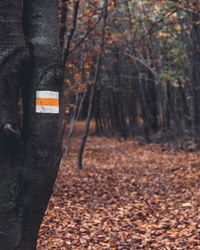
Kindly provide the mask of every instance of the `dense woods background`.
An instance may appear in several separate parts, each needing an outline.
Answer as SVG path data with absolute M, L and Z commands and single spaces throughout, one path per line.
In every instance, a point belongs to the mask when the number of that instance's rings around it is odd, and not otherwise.
M 174 140 L 183 136 L 192 136 L 197 144 L 199 143 L 200 114 L 199 110 L 200 106 L 199 88 L 200 80 L 200 26 L 199 15 L 200 7 L 197 1 L 168 1 L 164 0 L 156 1 L 127 1 L 97 1 L 60 1 L 60 39 L 63 50 L 63 56 L 65 61 L 66 110 L 76 124 L 77 117 L 84 119 L 91 116 L 90 111 L 92 104 L 92 116 L 95 121 L 97 135 L 114 135 L 125 138 L 142 136 L 148 142 L 152 141 L 157 142 Z M 180 142 L 176 147 L 185 147 Z

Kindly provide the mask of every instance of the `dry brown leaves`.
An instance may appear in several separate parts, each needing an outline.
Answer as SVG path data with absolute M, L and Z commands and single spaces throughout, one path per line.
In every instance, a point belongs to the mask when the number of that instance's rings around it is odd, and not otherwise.
M 176 152 L 164 150 L 161 146 L 149 145 L 140 146 L 131 140 L 119 142 L 117 139 L 101 137 L 89 137 L 84 156 L 84 169 L 80 172 L 76 167 L 76 160 L 78 147 L 80 143 L 80 134 L 77 133 L 73 140 L 71 152 L 67 160 L 63 159 L 53 194 L 41 227 L 40 236 L 38 240 L 38 250 L 67 249 L 164 249 L 200 249 L 200 152 L 191 153 L 182 151 Z

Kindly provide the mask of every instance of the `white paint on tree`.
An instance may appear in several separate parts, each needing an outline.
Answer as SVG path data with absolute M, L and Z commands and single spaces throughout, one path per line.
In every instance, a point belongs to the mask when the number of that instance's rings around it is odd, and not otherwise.
M 59 113 L 59 106 L 48 106 L 40 105 L 36 105 L 36 113 L 55 113 L 53 114 Z
M 36 91 L 36 98 L 51 98 L 58 99 L 59 97 L 59 92 L 53 91 Z
M 59 92 L 53 91 L 36 91 L 36 113 L 52 113 L 54 114 L 59 113 Z

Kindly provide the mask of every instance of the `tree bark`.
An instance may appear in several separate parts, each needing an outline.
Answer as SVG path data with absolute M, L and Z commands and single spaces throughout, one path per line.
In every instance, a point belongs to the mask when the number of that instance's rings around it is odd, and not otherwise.
M 23 6 L 23 0 L 12 1 L 8 0 L 0 2 L 0 65 L 0 121 L 1 125 L 0 138 L 0 160 L 1 164 L 0 173 L 0 210 L 1 214 L 0 223 L 0 248 L 3 250 L 31 250 L 36 249 L 37 238 L 41 222 L 49 200 L 57 173 L 62 154 L 61 145 L 62 140 L 63 110 L 63 97 L 62 70 L 57 22 L 57 1 L 51 0 L 35 0 L 31 1 L 25 0 Z M 22 89 L 23 105 L 24 111 L 23 128 L 21 133 L 19 128 L 18 113 L 18 95 L 20 88 Z M 57 95 L 56 100 L 51 100 L 54 104 L 53 108 L 44 109 L 44 103 L 48 95 Z M 38 99 L 41 94 L 45 97 Z M 25 42 L 24 33 L 27 37 Z
M 32 54 L 30 66 L 31 77 L 28 84 L 24 82 L 23 90 L 24 104 L 24 128 L 25 150 L 23 178 L 24 184 L 23 193 L 22 208 L 24 220 L 22 240 L 18 249 L 36 249 L 36 242 L 41 222 L 43 217 L 50 197 L 57 173 L 62 153 L 61 149 L 63 117 L 63 89 L 61 69 L 61 58 L 59 49 L 59 45 L 57 21 L 57 1 L 51 0 L 35 0 L 28 3 L 26 7 L 28 31 L 28 43 L 30 43 L 32 48 Z M 45 93 L 44 90 L 53 93 L 58 93 L 59 99 L 59 109 L 58 113 L 48 113 L 50 112 L 40 113 L 36 112 L 36 94 L 36 93 Z
M 23 13 L 23 0 L 14 1 L 8 0 L 0 2 L 0 84 L 0 248 L 6 250 L 11 250 L 16 248 L 21 236 L 21 218 L 19 215 L 19 202 L 20 176 L 22 168 L 22 145 L 19 128 L 17 110 L 18 110 L 17 103 L 20 80 L 20 72 L 25 55 L 25 44 L 24 40 L 22 19 Z
M 192 18 L 192 67 L 192 90 L 193 110 L 193 128 L 195 135 L 196 142 L 199 144 L 200 130 L 200 117 L 199 113 L 200 105 L 199 99 L 200 95 L 200 68 L 199 70 L 200 64 L 200 41 L 200 27 L 198 24 L 199 19 L 199 15 L 200 13 L 193 13 Z M 196 7 L 196 4 L 193 5 Z

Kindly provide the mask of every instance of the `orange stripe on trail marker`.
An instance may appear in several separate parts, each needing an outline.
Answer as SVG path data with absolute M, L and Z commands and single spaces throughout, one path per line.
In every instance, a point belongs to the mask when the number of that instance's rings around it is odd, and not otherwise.
M 45 106 L 59 106 L 59 101 L 58 99 L 48 98 L 36 98 L 36 105 Z

